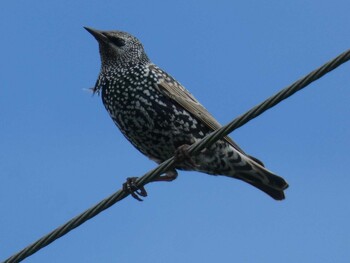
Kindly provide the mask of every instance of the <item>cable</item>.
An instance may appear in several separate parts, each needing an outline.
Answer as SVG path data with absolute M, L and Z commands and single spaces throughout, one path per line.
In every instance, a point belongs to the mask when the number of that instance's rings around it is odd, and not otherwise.
M 329 72 L 333 70 L 350 59 L 350 50 L 348 50 L 327 63 L 321 67 L 313 71 L 293 84 L 287 87 L 258 105 L 254 107 L 246 113 L 238 117 L 228 124 L 215 131 L 196 143 L 190 146 L 188 149 L 190 155 L 194 155 L 203 149 L 210 146 L 218 140 L 224 137 L 228 134 L 264 112 L 308 85 L 312 82 L 320 78 Z M 122 190 L 119 190 L 109 197 L 103 200 L 96 205 L 77 216 L 27 247 L 4 261 L 2 263 L 16 263 L 21 261 L 43 248 L 98 214 L 129 195 L 129 193 L 127 193 Z M 144 175 L 136 180 L 137 186 L 143 186 L 170 169 L 174 166 L 174 157 L 172 157 Z

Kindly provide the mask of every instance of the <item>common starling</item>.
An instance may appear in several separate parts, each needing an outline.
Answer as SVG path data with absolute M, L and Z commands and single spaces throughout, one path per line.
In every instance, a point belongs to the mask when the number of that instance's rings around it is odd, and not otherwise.
M 144 50 L 143 46 L 137 38 L 125 32 L 119 31 L 102 31 L 86 27 L 84 28 L 98 40 L 101 60 L 101 70 L 97 81 L 93 89 L 94 93 L 101 93 L 103 103 L 110 116 L 123 134 L 138 150 L 158 164 L 175 155 L 182 156 L 186 155 L 186 147 L 194 143 L 221 126 L 211 114 L 178 82 L 174 78 L 151 62 Z M 178 161 L 175 168 L 157 179 L 157 181 L 171 181 L 177 177 L 176 169 L 182 170 L 197 171 L 213 175 L 222 175 L 241 180 L 254 186 L 277 200 L 285 199 L 284 190 L 289 186 L 285 180 L 266 169 L 261 161 L 246 154 L 230 137 L 226 137 L 195 156 Z M 147 195 L 144 191 L 140 195 Z

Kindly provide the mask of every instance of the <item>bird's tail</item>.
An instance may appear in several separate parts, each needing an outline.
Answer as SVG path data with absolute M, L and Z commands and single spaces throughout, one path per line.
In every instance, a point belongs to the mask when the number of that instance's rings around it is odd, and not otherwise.
M 176 168 L 187 170 L 194 170 L 214 175 L 223 175 L 241 180 L 261 190 L 276 200 L 283 200 L 285 197 L 284 190 L 288 188 L 288 183 L 283 178 L 278 176 L 265 168 L 263 163 L 258 159 L 248 155 L 232 146 L 227 144 L 223 141 L 219 141 L 211 148 L 205 150 L 193 157 L 194 166 L 188 165 L 188 167 L 178 167 Z
M 235 170 L 234 174 L 226 174 L 227 176 L 231 176 L 244 181 L 259 189 L 267 194 L 276 200 L 281 200 L 285 199 L 284 190 L 288 188 L 288 184 L 282 177 L 278 176 L 265 168 L 262 163 L 255 158 L 250 157 L 242 156 L 246 160 L 246 165 L 241 167 L 244 169 L 239 169 L 239 167 L 235 166 Z

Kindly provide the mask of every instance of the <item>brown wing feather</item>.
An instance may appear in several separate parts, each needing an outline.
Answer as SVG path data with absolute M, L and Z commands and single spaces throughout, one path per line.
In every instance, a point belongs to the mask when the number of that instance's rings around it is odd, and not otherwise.
M 195 116 L 199 121 L 203 123 L 209 128 L 214 131 L 220 128 L 221 126 L 219 122 L 195 99 L 191 93 L 190 93 L 182 86 L 177 82 L 175 80 L 171 82 L 164 80 L 156 85 L 156 88 L 162 93 L 173 100 L 180 105 L 186 110 Z M 224 139 L 226 141 L 231 145 L 237 150 L 242 153 L 246 155 L 242 149 L 230 138 L 226 136 Z

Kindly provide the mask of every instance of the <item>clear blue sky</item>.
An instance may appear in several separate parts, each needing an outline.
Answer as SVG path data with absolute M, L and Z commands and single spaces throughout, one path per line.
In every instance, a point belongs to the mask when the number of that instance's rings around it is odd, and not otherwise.
M 8 1 L 3 3 L 0 12 L 1 42 L 0 149 L 0 261 L 23 248 L 119 189 L 126 177 L 142 175 L 156 165 L 131 147 L 116 128 L 103 107 L 100 97 L 92 95 L 84 89 L 94 86 L 100 67 L 97 43 L 82 27 L 89 26 L 100 29 L 119 29 L 134 34 L 143 42 L 150 58 L 186 86 L 221 123 L 225 123 L 344 51 L 350 48 L 350 5 L 349 1 L 152 1 Z M 148 184 L 149 196 L 142 204 L 129 197 L 29 258 L 26 262 L 249 262 L 349 262 L 350 258 L 350 173 L 348 168 L 350 141 L 350 63 L 347 63 L 294 96 L 233 133 L 232 137 L 249 153 L 262 159 L 269 169 L 284 177 L 290 184 L 285 201 L 277 202 L 248 185 L 233 179 L 183 171 L 174 183 Z

